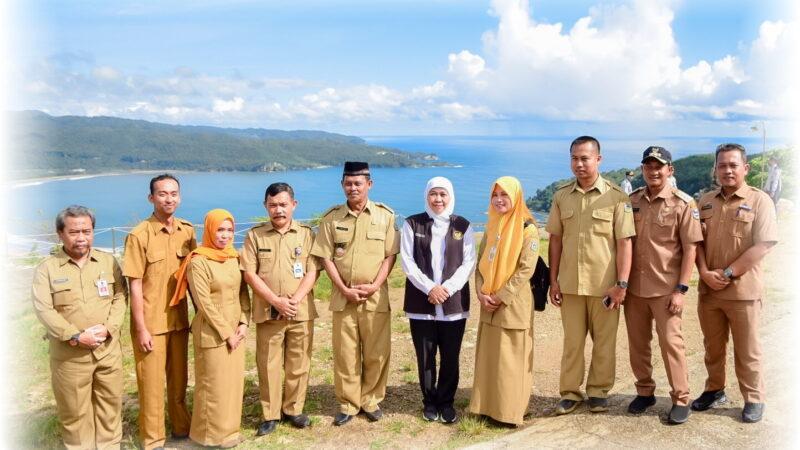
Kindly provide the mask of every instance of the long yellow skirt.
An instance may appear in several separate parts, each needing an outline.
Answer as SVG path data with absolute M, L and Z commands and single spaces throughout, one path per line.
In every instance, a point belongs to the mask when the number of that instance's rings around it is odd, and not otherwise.
M 482 322 L 479 326 L 477 339 L 473 388 L 469 408 L 470 413 L 486 415 L 500 422 L 518 425 L 523 424 L 523 417 L 529 405 L 532 386 L 533 344 L 533 327 L 526 330 L 506 329 Z
M 243 341 L 235 350 L 230 350 L 226 344 L 218 347 L 208 348 L 201 348 L 199 333 L 193 333 L 193 340 L 195 355 L 195 379 L 194 402 L 190 432 L 190 438 L 196 443 L 207 446 L 227 446 L 238 442 L 240 435 L 244 382 L 245 350 L 246 346 Z

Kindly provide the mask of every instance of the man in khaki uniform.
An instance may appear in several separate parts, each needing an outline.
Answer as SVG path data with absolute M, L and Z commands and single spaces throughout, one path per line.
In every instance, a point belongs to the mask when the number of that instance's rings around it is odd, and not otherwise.
M 293 213 L 297 205 L 292 187 L 285 183 L 273 183 L 266 189 L 264 205 L 270 217 L 269 221 L 253 227 L 247 234 L 243 250 L 240 254 L 240 264 L 245 279 L 254 291 L 253 318 L 257 325 L 257 338 L 256 359 L 259 376 L 259 390 L 264 420 L 256 433 L 260 436 L 273 432 L 282 414 L 296 427 L 303 428 L 310 424 L 310 419 L 303 412 L 308 383 L 313 339 L 314 321 L 318 316 L 314 302 L 313 287 L 320 270 L 318 259 L 310 254 L 314 239 L 314 232 L 309 226 L 293 220 Z
M 135 227 L 127 236 L 124 266 L 124 275 L 129 278 L 131 293 L 131 331 L 136 369 L 139 400 L 139 438 L 144 450 L 162 447 L 166 439 L 164 404 L 164 386 L 166 381 L 167 391 L 167 405 L 174 440 L 188 437 L 191 421 L 185 401 L 187 382 L 187 368 L 189 327 L 187 301 L 172 307 L 168 306 L 176 287 L 175 273 L 183 260 L 196 246 L 195 230 L 190 222 L 173 217 L 181 201 L 179 183 L 172 175 L 164 174 L 151 179 L 148 199 L 154 206 L 153 215 Z
M 641 414 L 655 403 L 655 382 L 652 377 L 651 351 L 652 329 L 654 319 L 667 376 L 672 389 L 670 393 L 673 405 L 668 417 L 668 424 L 680 424 L 686 422 L 690 415 L 689 402 L 688 369 L 681 327 L 681 319 L 685 298 L 695 261 L 697 243 L 702 241 L 698 210 L 692 197 L 670 185 L 669 179 L 674 171 L 670 152 L 661 147 L 651 146 L 643 152 L 642 173 L 647 186 L 633 191 L 631 200 L 636 230 L 634 241 L 632 266 L 624 310 L 627 326 L 631 367 L 636 379 L 637 397 L 629 404 L 628 411 L 633 414 Z
M 703 394 L 691 403 L 692 409 L 702 411 L 726 403 L 727 399 L 724 392 L 726 353 L 729 332 L 733 339 L 735 367 L 740 389 L 745 403 L 742 413 L 742 421 L 749 423 L 760 421 L 763 413 L 765 392 L 762 371 L 761 349 L 758 337 L 758 330 L 763 294 L 762 260 L 778 240 L 777 228 L 772 201 L 766 193 L 746 184 L 745 177 L 749 170 L 744 147 L 737 144 L 723 144 L 716 149 L 715 173 L 721 187 L 703 196 L 700 201 L 700 217 L 704 241 L 698 252 L 697 264 L 700 275 L 698 313 L 704 337 L 705 361 L 708 374 Z
M 399 252 L 400 242 L 393 211 L 383 204 L 370 201 L 367 194 L 373 183 L 367 162 L 346 162 L 344 168 L 342 186 L 347 199 L 346 203 L 332 208 L 324 214 L 311 254 L 319 257 L 333 284 L 330 306 L 333 316 L 332 344 L 333 342 L 335 391 L 340 409 L 333 422 L 337 427 L 346 423 L 362 409 L 370 421 L 378 421 L 382 415 L 379 405 L 385 395 L 390 353 L 390 310 L 387 278 Z
M 590 411 L 601 412 L 608 410 L 607 396 L 615 381 L 615 345 L 620 306 L 624 300 L 631 263 L 632 242 L 630 238 L 635 235 L 632 211 L 628 197 L 620 187 L 598 175 L 598 166 L 601 161 L 600 144 L 595 138 L 583 136 L 574 140 L 570 146 L 571 168 L 577 180 L 561 188 L 555 193 L 546 228 L 550 235 L 549 261 L 550 265 L 550 297 L 554 306 L 562 308 L 562 323 L 564 330 L 564 342 L 561 367 L 560 386 L 561 400 L 556 408 L 556 415 L 571 413 L 583 399 L 581 388 L 585 369 L 584 352 L 587 331 L 591 335 L 593 342 L 592 356 L 586 388 Z M 603 304 L 604 296 L 609 296 L 608 307 Z
M 118 264 L 112 255 L 92 248 L 95 219 L 91 210 L 81 206 L 70 206 L 56 216 L 56 229 L 64 248 L 40 263 L 35 272 L 32 291 L 34 308 L 37 316 L 47 330 L 53 390 L 64 443 L 67 449 L 119 449 L 122 436 L 121 408 L 123 383 L 120 332 L 124 318 L 128 289 Z

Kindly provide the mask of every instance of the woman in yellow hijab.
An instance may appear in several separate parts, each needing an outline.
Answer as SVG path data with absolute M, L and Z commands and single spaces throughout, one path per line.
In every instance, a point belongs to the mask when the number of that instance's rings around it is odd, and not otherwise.
M 478 254 L 478 269 L 475 273 L 476 290 L 481 309 L 476 350 L 474 380 L 469 409 L 471 413 L 484 415 L 497 422 L 514 426 L 522 424 L 529 402 L 532 385 L 533 341 L 533 299 L 529 281 L 534 271 L 539 253 L 539 237 L 537 227 L 525 203 L 520 182 L 515 177 L 505 176 L 496 180 L 492 187 L 488 221 Z
M 197 312 L 192 322 L 192 329 L 195 363 L 195 380 L 194 403 L 190 433 L 190 439 L 203 446 L 232 447 L 241 442 L 240 429 L 244 384 L 245 340 L 250 314 L 250 297 L 239 268 L 238 253 L 233 247 L 235 223 L 232 215 L 224 209 L 215 209 L 206 214 L 202 244 L 187 257 L 177 274 L 179 291 L 171 304 L 177 304 L 185 294 L 187 281 Z

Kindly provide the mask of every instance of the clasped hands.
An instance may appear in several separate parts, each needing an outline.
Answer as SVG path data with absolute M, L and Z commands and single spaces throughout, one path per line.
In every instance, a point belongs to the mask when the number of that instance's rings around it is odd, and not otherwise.
M 493 293 L 488 295 L 483 293 L 479 291 L 477 295 L 483 309 L 489 312 L 493 312 L 499 308 L 502 304 L 502 300 Z
M 380 288 L 380 285 L 376 285 L 372 283 L 360 284 L 349 287 L 344 290 L 343 294 L 348 301 L 358 304 L 366 302 L 369 297 Z
M 110 335 L 105 325 L 101 324 L 97 324 L 82 331 L 79 336 L 78 341 L 78 346 L 82 348 L 92 350 L 98 348 Z
M 700 274 L 701 279 L 713 290 L 717 291 L 723 289 L 729 285 L 731 281 L 730 279 L 724 276 L 722 269 L 716 269 L 703 271 Z
M 248 328 L 246 324 L 240 323 L 232 335 L 226 339 L 228 347 L 232 350 L 235 350 L 246 337 L 247 328 Z

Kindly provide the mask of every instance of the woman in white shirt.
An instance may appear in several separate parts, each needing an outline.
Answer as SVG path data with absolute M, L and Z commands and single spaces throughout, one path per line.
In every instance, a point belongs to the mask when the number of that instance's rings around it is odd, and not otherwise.
M 458 419 L 453 403 L 459 380 L 459 355 L 470 302 L 468 280 L 475 266 L 475 253 L 473 231 L 468 220 L 454 214 L 455 196 L 451 182 L 445 177 L 435 177 L 428 181 L 424 192 L 425 212 L 408 217 L 403 225 L 401 239 L 401 263 L 407 278 L 405 291 L 404 310 L 410 321 L 410 328 L 417 356 L 419 379 L 423 397 L 423 418 L 428 421 L 440 420 L 444 423 L 453 423 Z M 436 368 L 436 353 L 440 352 L 440 366 L 438 374 Z

